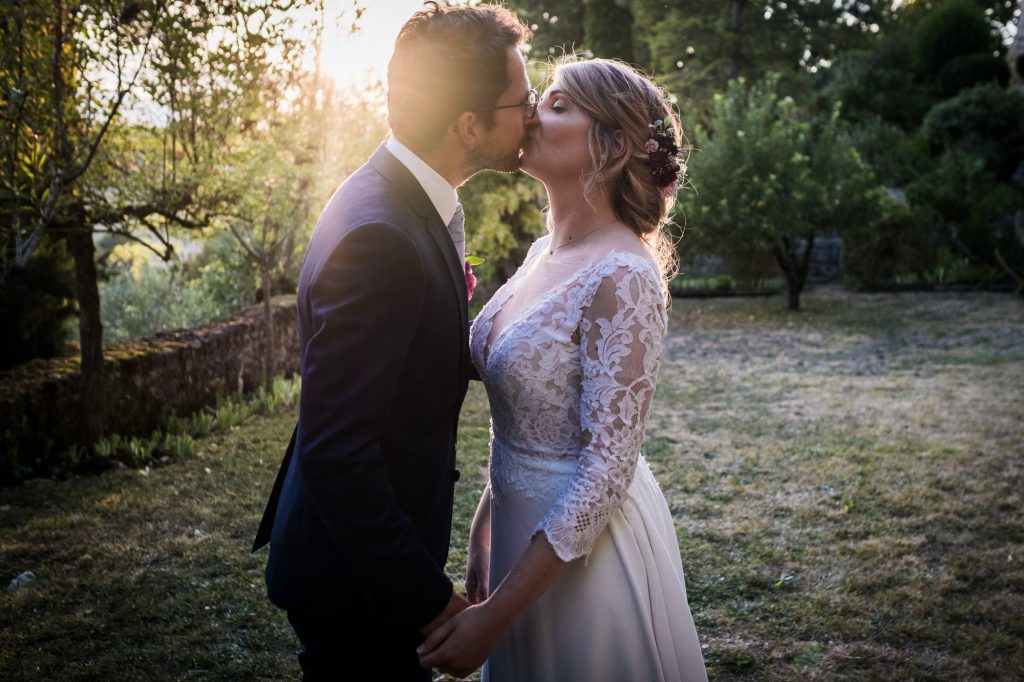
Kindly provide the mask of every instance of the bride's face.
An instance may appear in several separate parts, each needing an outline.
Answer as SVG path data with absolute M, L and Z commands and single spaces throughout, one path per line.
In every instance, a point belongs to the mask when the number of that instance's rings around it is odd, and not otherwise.
M 592 119 L 571 99 L 562 90 L 557 78 L 541 97 L 536 115 L 527 124 L 526 139 L 521 160 L 521 168 L 529 175 L 548 184 L 566 180 L 579 183 L 582 171 L 591 169 L 593 165 L 588 148 L 587 138 Z

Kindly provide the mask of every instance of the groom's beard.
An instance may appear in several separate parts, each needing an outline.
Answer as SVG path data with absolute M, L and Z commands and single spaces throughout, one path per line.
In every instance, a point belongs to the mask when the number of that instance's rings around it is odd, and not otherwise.
M 475 149 L 470 159 L 474 172 L 481 170 L 491 170 L 512 173 L 520 170 L 520 156 L 522 143 L 513 149 L 507 150 Z

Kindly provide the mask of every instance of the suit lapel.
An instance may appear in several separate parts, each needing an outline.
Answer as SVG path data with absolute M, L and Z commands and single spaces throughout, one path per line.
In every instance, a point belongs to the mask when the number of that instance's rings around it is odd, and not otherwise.
M 468 297 L 466 285 L 464 264 L 460 263 L 449 232 L 423 188 L 408 169 L 389 152 L 383 143 L 368 161 L 372 167 L 398 189 L 416 213 L 424 219 L 426 231 L 430 237 L 436 256 L 440 258 L 445 265 L 451 279 L 458 304 L 459 318 L 464 338 L 468 337 Z M 468 362 L 468 348 L 462 348 L 462 367 Z

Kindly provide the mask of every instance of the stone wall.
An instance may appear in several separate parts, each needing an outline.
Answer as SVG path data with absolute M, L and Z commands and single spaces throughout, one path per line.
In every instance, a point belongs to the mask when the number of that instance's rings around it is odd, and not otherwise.
M 250 308 L 235 317 L 193 328 L 159 333 L 152 337 L 105 348 L 106 370 L 103 404 L 89 407 L 98 412 L 104 434 L 150 435 L 171 412 L 185 416 L 215 402 L 218 393 L 253 390 L 260 384 L 265 333 L 262 305 Z M 0 374 L 0 482 L 10 482 L 28 475 L 46 475 L 61 464 L 62 455 L 74 444 L 79 390 L 78 358 L 58 358 L 30 362 Z M 277 372 L 293 373 L 298 370 L 299 355 L 295 296 L 281 296 L 273 300 L 274 328 L 273 346 Z

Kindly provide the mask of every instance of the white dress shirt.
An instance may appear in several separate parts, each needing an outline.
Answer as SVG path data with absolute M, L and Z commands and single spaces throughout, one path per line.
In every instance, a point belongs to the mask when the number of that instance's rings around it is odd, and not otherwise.
M 409 170 L 424 190 L 428 196 L 444 224 L 449 225 L 455 213 L 458 200 L 457 192 L 446 180 L 413 152 L 391 135 L 386 142 L 386 148 L 391 153 Z

